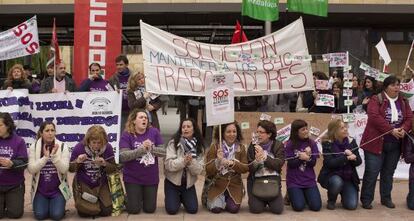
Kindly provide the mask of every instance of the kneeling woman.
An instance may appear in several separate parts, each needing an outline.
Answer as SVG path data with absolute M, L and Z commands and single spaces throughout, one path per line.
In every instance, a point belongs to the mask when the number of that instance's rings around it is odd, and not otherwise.
M 247 181 L 248 205 L 251 213 L 262 213 L 268 205 L 271 212 L 277 214 L 282 214 L 284 207 L 283 198 L 281 192 L 281 179 L 280 174 L 285 161 L 285 157 L 284 146 L 281 142 L 276 140 L 277 131 L 275 123 L 265 120 L 263 120 L 258 123 L 256 131 L 258 137 L 257 144 L 251 143 L 248 149 L 249 175 Z
M 243 184 L 241 174 L 248 172 L 247 155 L 245 147 L 241 142 L 242 140 L 242 136 L 240 127 L 236 122 L 221 125 L 221 135 L 224 139 L 220 144 L 219 137 L 219 128 L 216 127 L 214 140 L 216 142 L 212 144 L 206 157 L 206 176 L 210 178 L 213 182 L 209 188 L 207 194 L 207 208 L 214 213 L 219 213 L 224 210 L 225 210 L 231 213 L 236 213 L 239 211 L 243 196 Z
M 294 120 L 291 125 L 291 130 L 290 137 L 286 145 L 286 155 L 289 159 L 287 162 L 286 182 L 287 186 L 287 191 L 293 210 L 298 211 L 304 210 L 306 203 L 311 211 L 319 211 L 321 208 L 321 196 L 316 181 L 316 177 L 314 169 L 319 153 L 317 145 L 313 140 L 309 138 L 309 132 L 307 123 L 303 120 Z
M 43 122 L 40 126 L 38 133 L 36 142 L 31 145 L 29 151 L 29 158 L 28 171 L 33 175 L 32 184 L 32 198 L 34 215 L 36 219 L 41 220 L 49 218 L 53 220 L 59 220 L 63 218 L 65 214 L 65 208 L 66 202 L 69 198 L 68 192 L 69 190 L 66 178 L 69 167 L 69 152 L 68 147 L 55 138 L 56 130 L 54 123 L 50 122 Z
M 124 132 L 122 133 L 119 146 L 120 148 L 120 162 L 124 164 L 123 173 L 123 177 L 127 198 L 127 202 L 126 209 L 129 214 L 139 214 L 142 208 L 145 213 L 155 213 L 157 202 L 157 194 L 159 179 L 158 157 L 165 156 L 165 149 L 162 145 L 163 143 L 161 135 L 158 129 L 151 127 L 148 120 L 148 116 L 146 111 L 141 109 L 134 109 L 129 115 Z
M 339 119 L 335 119 L 328 124 L 328 129 L 327 136 L 324 137 L 322 144 L 324 157 L 323 166 L 318 177 L 318 181 L 322 187 L 328 190 L 328 199 L 327 208 L 331 210 L 335 209 L 336 200 L 338 195 L 341 194 L 341 198 L 342 206 L 346 209 L 353 210 L 357 208 L 358 202 L 358 194 L 360 181 L 356 169 L 362 162 L 356 141 L 348 137 L 348 132 L 347 125 Z
M 179 210 L 181 203 L 183 204 L 186 211 L 191 214 L 197 213 L 198 207 L 198 203 L 195 185 L 198 175 L 200 175 L 203 170 L 202 157 L 204 147 L 201 133 L 194 120 L 190 119 L 186 119 L 180 123 L 180 127 L 167 146 L 165 164 L 164 163 L 165 173 L 164 191 L 165 195 L 165 208 L 168 214 L 176 214 Z
M 74 147 L 70 160 L 70 172 L 76 172 L 73 183 L 73 189 L 75 202 L 75 206 L 79 215 L 83 217 L 94 216 L 107 216 L 111 215 L 112 209 L 112 201 L 108 184 L 108 175 L 116 171 L 113 148 L 108 142 L 107 134 L 103 127 L 95 125 L 89 128 L 83 141 L 79 143 Z

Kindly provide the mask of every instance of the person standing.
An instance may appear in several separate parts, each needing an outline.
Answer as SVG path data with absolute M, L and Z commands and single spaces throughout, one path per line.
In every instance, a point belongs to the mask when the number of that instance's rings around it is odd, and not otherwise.
M 395 204 L 392 201 L 391 192 L 393 185 L 393 176 L 401 155 L 402 139 L 411 128 L 412 122 L 412 112 L 409 103 L 403 96 L 399 94 L 400 90 L 400 80 L 394 76 L 388 76 L 383 83 L 383 90 L 380 94 L 371 96 L 367 109 L 368 119 L 367 124 L 361 139 L 361 147 L 364 151 L 365 161 L 365 170 L 363 178 L 360 200 L 364 209 L 372 209 L 372 202 L 374 198 L 375 187 L 378 175 L 381 174 L 380 179 L 380 188 L 381 204 L 389 208 L 395 208 Z

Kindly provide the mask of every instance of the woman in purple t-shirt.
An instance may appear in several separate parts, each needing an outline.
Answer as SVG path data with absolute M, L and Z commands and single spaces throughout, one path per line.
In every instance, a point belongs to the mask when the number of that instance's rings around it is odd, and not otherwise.
M 69 199 L 67 192 L 63 192 L 69 190 L 66 178 L 69 167 L 69 152 L 68 147 L 55 138 L 56 130 L 54 123 L 50 122 L 43 122 L 40 126 L 36 142 L 31 145 L 29 149 L 29 158 L 28 171 L 33 175 L 31 193 L 34 215 L 36 219 L 41 220 L 46 219 L 59 220 L 63 218 L 65 214 L 65 208 L 66 200 Z
M 287 193 L 291 202 L 292 207 L 294 211 L 301 211 L 305 209 L 305 205 L 307 204 L 309 209 L 313 211 L 319 211 L 321 208 L 321 198 L 319 190 L 316 183 L 316 176 L 314 170 L 319 153 L 317 145 L 309 136 L 308 124 L 303 120 L 294 120 L 291 125 L 291 130 L 290 137 L 285 146 L 285 152 L 287 160 L 286 182 L 287 186 Z
M 116 166 L 114 158 L 114 154 L 112 146 L 108 142 L 108 138 L 107 134 L 102 126 L 96 125 L 89 128 L 82 142 L 78 143 L 74 148 L 71 154 L 69 172 L 76 172 L 73 183 L 73 189 L 75 202 L 75 206 L 78 212 L 79 216 L 83 217 L 98 216 L 110 216 L 112 212 L 112 201 L 108 183 L 107 175 L 116 171 Z M 90 206 L 85 206 L 87 204 Z
M 123 173 L 123 178 L 127 195 L 127 204 L 126 209 L 129 214 L 138 214 L 142 207 L 144 212 L 149 213 L 154 213 L 156 208 L 157 198 L 157 192 L 159 180 L 158 156 L 165 156 L 165 148 L 162 146 L 163 142 L 159 130 L 149 126 L 147 111 L 140 109 L 134 109 L 129 115 L 124 132 L 122 133 L 119 146 L 120 148 L 120 162 L 124 164 Z
M 24 210 L 24 195 L 25 191 L 24 182 L 24 170 L 27 164 L 27 148 L 23 139 L 15 134 L 15 125 L 9 113 L 4 113 L 0 112 L 0 201 L 2 204 L 0 207 L 0 218 L 12 218 L 16 219 L 22 217 Z

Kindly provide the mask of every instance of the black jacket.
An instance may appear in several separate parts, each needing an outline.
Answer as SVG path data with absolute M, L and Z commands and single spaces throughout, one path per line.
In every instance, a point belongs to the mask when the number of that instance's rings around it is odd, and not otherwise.
M 328 141 L 323 142 L 322 145 L 323 150 L 323 154 L 329 154 L 322 157 L 324 157 L 323 161 L 323 165 L 318 177 L 318 181 L 324 189 L 328 189 L 328 182 L 330 177 L 333 176 L 336 171 L 347 165 L 352 165 L 352 181 L 356 188 L 359 189 L 359 185 L 360 181 L 356 168 L 358 166 L 363 162 L 359 154 L 359 148 L 355 148 L 358 146 L 355 140 L 350 141 L 350 149 L 355 149 L 352 151 L 357 157 L 355 161 L 349 161 L 345 155 L 346 154 L 340 154 L 328 155 L 335 152 L 332 148 L 332 142 Z

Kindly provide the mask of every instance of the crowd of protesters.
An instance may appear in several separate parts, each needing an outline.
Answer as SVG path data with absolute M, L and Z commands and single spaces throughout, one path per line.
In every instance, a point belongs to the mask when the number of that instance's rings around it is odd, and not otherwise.
M 294 93 L 235 98 L 236 111 L 246 111 L 340 113 L 352 112 L 359 113 L 366 112 L 368 116 L 367 126 L 362 136 L 361 147 L 349 136 L 346 123 L 337 118 L 329 122 L 327 134 L 322 138 L 322 154 L 318 149 L 316 142 L 309 137 L 308 123 L 300 118 L 291 122 L 290 139 L 285 143 L 276 140 L 277 133 L 276 124 L 267 120 L 258 120 L 254 140 L 244 142 L 240 126 L 236 121 L 216 127 L 211 144 L 207 148 L 198 124 L 198 110 L 203 108 L 203 98 L 181 96 L 176 98 L 180 120 L 177 131 L 167 143 L 161 137 L 157 110 L 161 108 L 167 99 L 145 91 L 145 73 L 131 73 L 126 56 L 120 55 L 116 60 L 117 71 L 108 81 L 102 78 L 100 64 L 92 63 L 89 67 L 90 75 L 77 87 L 67 72 L 63 63 L 57 65 L 56 74 L 50 73 L 44 80 L 30 79 L 22 65 L 13 65 L 3 86 L 4 90 L 28 89 L 30 93 L 45 93 L 87 91 L 107 91 L 124 89 L 121 121 L 124 127 L 119 144 L 123 181 L 126 191 L 126 210 L 129 214 L 154 213 L 157 207 L 159 176 L 159 157 L 164 159 L 164 189 L 165 209 L 168 214 L 177 214 L 182 204 L 187 213 L 196 214 L 199 209 L 195 184 L 205 169 L 205 176 L 201 202 L 204 207 L 213 213 L 238 213 L 243 199 L 247 193 L 249 212 L 261 213 L 267 210 L 275 214 L 282 214 L 287 201 L 294 211 L 303 211 L 306 207 L 313 211 L 320 211 L 323 205 L 317 182 L 327 191 L 327 209 L 334 210 L 339 194 L 343 208 L 350 210 L 357 210 L 360 179 L 356 169 L 363 161 L 359 153 L 359 147 L 364 150 L 365 172 L 362 181 L 360 199 L 363 209 L 372 209 L 376 180 L 380 173 L 380 190 L 381 204 L 389 208 L 395 208 L 392 198 L 393 175 L 401 155 L 411 165 L 410 172 L 409 193 L 406 200 L 408 208 L 414 209 L 414 148 L 407 136 L 412 126 L 412 111 L 406 99 L 399 94 L 400 79 L 392 75 L 379 84 L 374 78 L 367 76 L 361 80 L 354 76 L 347 81 L 352 81 L 352 96 L 343 97 L 343 76 L 335 72 L 329 77 L 321 72 L 313 73 L 314 80 L 324 80 L 328 82 L 328 88 Z M 65 205 L 69 199 L 67 177 L 68 172 L 75 173 L 72 188 L 75 207 L 81 217 L 110 216 L 114 207 L 114 200 L 108 180 L 111 174 L 118 171 L 112 146 L 108 142 L 107 134 L 101 126 L 91 126 L 83 139 L 70 152 L 67 146 L 56 138 L 56 125 L 52 122 L 43 122 L 39 129 L 36 142 L 27 150 L 24 140 L 16 134 L 14 123 L 9 113 L 0 113 L 0 203 L 0 218 L 20 218 L 24 211 L 24 171 L 26 167 L 32 176 L 31 198 L 35 218 L 59 220 L 65 217 Z M 335 99 L 335 107 L 317 106 L 315 102 L 321 94 L 332 94 Z M 286 201 L 283 200 L 281 173 L 286 164 Z M 323 165 L 318 174 L 315 170 L 316 162 L 323 154 Z M 349 109 L 344 105 L 344 101 L 349 99 L 353 102 Z M 242 176 L 247 173 L 247 188 L 244 187 Z

